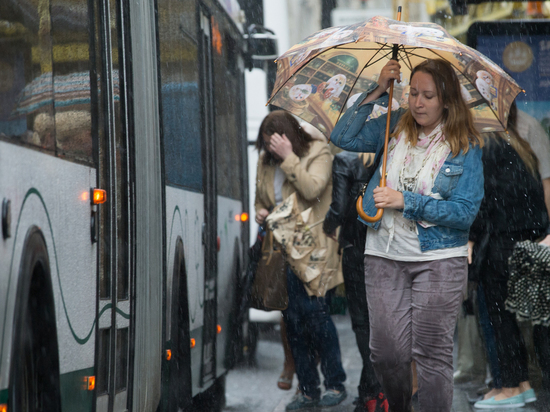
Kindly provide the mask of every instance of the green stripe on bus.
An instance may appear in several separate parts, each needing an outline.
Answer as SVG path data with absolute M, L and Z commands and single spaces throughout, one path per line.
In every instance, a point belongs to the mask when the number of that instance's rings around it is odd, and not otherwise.
M 36 195 L 42 204 L 48 220 L 49 229 L 53 244 L 53 253 L 55 261 L 58 281 L 64 312 L 72 335 L 76 342 L 82 345 L 86 344 L 92 335 L 95 326 L 98 320 L 107 308 L 107 305 L 100 313 L 91 326 L 90 330 L 84 337 L 79 337 L 74 330 L 66 307 L 64 295 L 60 277 L 56 246 L 55 245 L 55 239 L 49 213 L 44 200 L 40 192 L 35 188 L 30 188 L 26 194 L 21 206 L 14 236 L 14 245 L 17 238 L 22 211 L 27 200 L 32 195 Z M 14 255 L 15 251 L 15 246 L 14 246 L 10 266 L 10 277 L 8 282 L 11 282 L 11 275 L 13 268 Z M 126 319 L 130 319 L 130 315 L 125 313 L 116 307 L 117 314 L 118 313 Z M 9 283 L 8 284 L 8 291 L 9 289 Z

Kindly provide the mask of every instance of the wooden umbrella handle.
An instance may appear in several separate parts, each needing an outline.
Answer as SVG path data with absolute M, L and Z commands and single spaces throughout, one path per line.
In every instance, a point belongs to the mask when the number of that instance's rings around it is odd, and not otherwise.
M 387 114 L 387 118 L 382 166 L 380 182 L 379 187 L 386 187 L 386 174 L 387 156 L 389 137 L 389 133 L 391 125 L 390 118 L 391 120 L 391 113 L 393 97 L 394 83 L 394 78 L 390 82 L 389 101 Z M 364 213 L 362 204 L 363 200 L 364 192 L 359 195 L 356 203 L 356 207 L 359 217 L 365 221 L 371 223 L 377 222 L 382 218 L 384 210 L 382 209 L 377 209 L 377 213 L 372 217 Z M 392 51 L 392 60 L 398 60 L 398 45 L 394 43 Z M 401 21 L 401 6 L 398 7 L 397 20 Z
M 384 145 L 384 149 L 382 161 L 382 166 L 380 182 L 379 187 L 386 187 L 386 176 L 387 156 L 389 137 L 390 130 L 391 124 L 391 109 L 393 97 L 394 81 L 393 78 L 390 82 L 389 101 Z M 359 195 L 356 204 L 356 208 L 359 216 L 365 221 L 371 223 L 377 222 L 382 218 L 384 210 L 382 209 L 377 209 L 376 215 L 372 217 L 364 213 L 362 204 L 363 202 L 363 197 L 364 193 Z

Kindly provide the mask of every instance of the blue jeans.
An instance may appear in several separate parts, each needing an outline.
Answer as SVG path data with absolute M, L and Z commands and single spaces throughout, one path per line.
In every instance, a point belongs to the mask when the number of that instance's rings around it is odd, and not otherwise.
M 301 281 L 289 268 L 287 274 L 287 283 L 289 298 L 288 308 L 283 313 L 287 329 L 287 337 L 294 359 L 296 371 L 302 393 L 307 396 L 317 400 L 320 396 L 320 380 L 317 368 L 316 356 L 320 357 L 321 369 L 325 379 L 324 384 L 326 389 L 345 390 L 343 383 L 346 378 L 341 361 L 341 356 L 337 332 L 330 316 L 329 297 L 309 297 Z

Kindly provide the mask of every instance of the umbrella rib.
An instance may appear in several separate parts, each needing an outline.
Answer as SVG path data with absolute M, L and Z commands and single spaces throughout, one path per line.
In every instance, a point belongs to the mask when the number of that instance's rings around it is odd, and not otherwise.
M 365 69 L 367 67 L 370 65 L 375 56 L 387 46 L 387 44 L 377 43 L 381 46 L 377 49 L 368 49 L 368 50 L 376 50 L 376 51 L 370 59 L 363 67 L 361 71 L 355 79 L 353 83 L 350 88 L 350 92 L 352 91 L 355 86 L 361 75 Z M 338 118 L 339 120 L 342 115 L 342 114 L 345 110 L 344 109 L 346 105 L 347 100 L 349 99 L 349 95 L 348 94 L 348 98 L 343 102 L 342 107 L 339 112 Z M 387 53 L 387 54 L 379 58 L 375 63 L 381 60 L 389 54 L 390 52 Z M 366 48 L 362 50 L 367 50 Z
M 402 57 L 404 56 L 401 56 L 401 62 L 402 60 L 411 72 L 412 70 L 412 63 L 409 58 L 409 56 L 403 45 L 402 49 L 399 54 L 402 55 L 404 55 L 405 58 Z

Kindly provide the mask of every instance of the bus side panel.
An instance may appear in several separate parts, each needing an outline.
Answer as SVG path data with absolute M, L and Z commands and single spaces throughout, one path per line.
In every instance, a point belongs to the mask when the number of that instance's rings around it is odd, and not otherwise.
M 132 59 L 134 123 L 135 187 L 136 214 L 135 225 L 136 257 L 136 282 L 135 286 L 136 300 L 135 318 L 134 377 L 132 403 L 135 409 L 153 411 L 159 406 L 161 391 L 162 327 L 162 315 L 163 245 L 163 197 L 161 167 L 161 151 L 158 112 L 159 114 L 156 39 L 154 2 L 141 0 L 129 2 L 130 16 Z
M 9 199 L 11 203 L 11 237 L 0 241 L 0 278 L 3 286 L 0 290 L 0 322 L 2 334 L 1 367 L 0 381 L 4 390 L 8 385 L 16 289 L 26 233 L 33 226 L 38 227 L 43 234 L 48 252 L 55 304 L 59 351 L 62 400 L 65 410 L 86 410 L 86 405 L 81 405 L 82 399 L 87 399 L 82 377 L 91 373 L 94 363 L 94 325 L 96 298 L 96 246 L 91 243 L 90 232 L 90 212 L 89 188 L 95 186 L 96 171 L 89 167 L 76 164 L 20 146 L 0 142 L 0 199 Z
M 175 245 L 178 237 L 182 238 L 184 249 L 187 281 L 190 334 L 190 338 L 195 340 L 195 345 L 191 350 L 192 395 L 201 393 L 200 382 L 202 336 L 202 328 L 204 324 L 204 249 L 202 243 L 202 229 L 204 221 L 204 194 L 166 186 L 167 273 L 167 298 L 172 295 L 172 278 L 174 261 Z M 170 302 L 167 302 L 166 324 L 170 326 Z M 167 329 L 167 339 L 170 340 L 173 332 Z
M 233 329 L 239 325 L 231 325 L 231 320 L 236 318 L 235 306 L 238 293 L 239 281 L 243 263 L 240 256 L 241 234 L 241 226 L 240 217 L 243 206 L 242 202 L 227 198 L 218 196 L 218 235 L 220 239 L 220 249 L 218 253 L 218 259 L 220 263 L 218 267 L 217 290 L 217 321 L 221 328 L 221 333 L 217 335 L 216 349 L 217 353 L 216 358 L 217 367 L 216 376 L 222 375 L 226 370 L 227 351 L 230 351 L 231 340 L 234 336 Z

